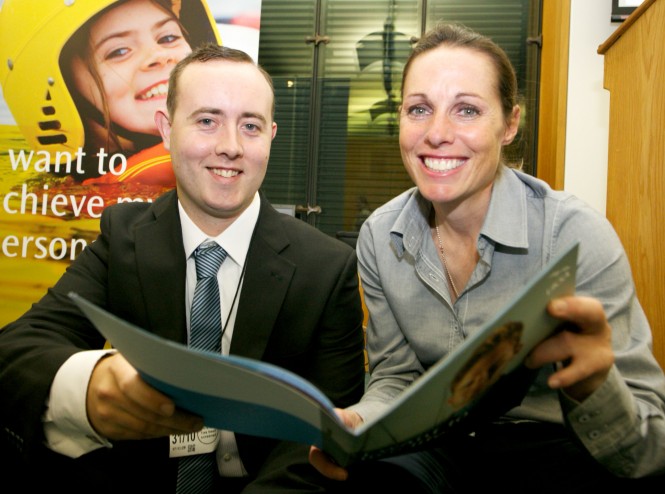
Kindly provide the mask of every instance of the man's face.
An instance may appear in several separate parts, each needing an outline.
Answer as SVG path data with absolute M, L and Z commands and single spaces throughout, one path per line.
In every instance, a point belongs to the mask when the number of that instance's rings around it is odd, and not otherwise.
M 170 152 L 177 183 L 179 199 L 190 217 L 208 234 L 216 234 L 220 225 L 228 225 L 246 209 L 261 185 L 266 173 L 272 139 L 276 133 L 276 125 L 272 120 L 273 93 L 268 83 L 258 69 L 251 64 L 219 60 L 202 63 L 194 63 L 186 67 L 180 75 L 174 112 L 169 121 L 164 113 L 158 111 L 156 119 L 166 147 Z

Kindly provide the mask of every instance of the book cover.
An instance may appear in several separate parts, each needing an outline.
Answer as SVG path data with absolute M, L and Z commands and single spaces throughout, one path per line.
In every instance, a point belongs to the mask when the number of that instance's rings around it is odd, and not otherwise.
M 452 430 L 456 431 L 499 415 L 518 404 L 526 393 L 535 373 L 521 364 L 533 347 L 558 328 L 561 322 L 548 315 L 546 305 L 553 298 L 574 293 L 578 245 L 574 246 L 551 262 L 516 295 L 509 304 L 479 331 L 429 369 L 400 395 L 379 417 L 351 431 L 338 419 L 331 401 L 315 386 L 292 372 L 264 362 L 231 355 L 227 356 L 190 349 L 186 346 L 154 335 L 119 318 L 72 292 L 70 296 L 101 333 L 138 371 L 144 380 L 173 399 L 177 406 L 203 417 L 206 426 L 248 434 L 316 445 L 345 467 L 358 460 L 390 456 L 422 447 Z

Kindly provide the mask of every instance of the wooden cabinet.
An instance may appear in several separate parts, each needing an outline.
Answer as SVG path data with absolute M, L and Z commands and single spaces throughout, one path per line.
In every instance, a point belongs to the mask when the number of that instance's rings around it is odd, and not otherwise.
M 628 254 L 636 283 L 638 296 L 650 322 L 654 338 L 654 352 L 661 366 L 665 369 L 665 239 L 665 0 L 645 0 L 642 4 L 622 23 L 608 40 L 599 47 L 598 52 L 604 56 L 604 86 L 610 94 L 609 152 L 606 214 L 618 233 Z M 584 118 L 584 108 L 579 108 L 579 117 Z

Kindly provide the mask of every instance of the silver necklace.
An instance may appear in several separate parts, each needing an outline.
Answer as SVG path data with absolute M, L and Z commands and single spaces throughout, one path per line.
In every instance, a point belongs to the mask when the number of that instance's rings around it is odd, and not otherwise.
M 448 281 L 449 281 L 452 288 L 455 299 L 458 299 L 458 291 L 454 282 L 447 264 L 446 258 L 442 241 L 438 225 L 435 217 L 435 229 L 437 236 L 439 247 L 440 254 Z

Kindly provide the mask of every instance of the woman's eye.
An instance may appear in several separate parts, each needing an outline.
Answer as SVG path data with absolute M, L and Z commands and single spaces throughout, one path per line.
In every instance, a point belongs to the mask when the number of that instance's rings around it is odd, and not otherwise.
M 426 110 L 424 107 L 420 106 L 415 106 L 410 108 L 409 107 L 408 113 L 412 115 L 418 116 L 426 114 Z
M 466 107 L 462 107 L 460 111 L 461 115 L 466 116 L 475 116 L 479 114 L 479 111 L 474 107 L 468 106 L 464 106 Z

